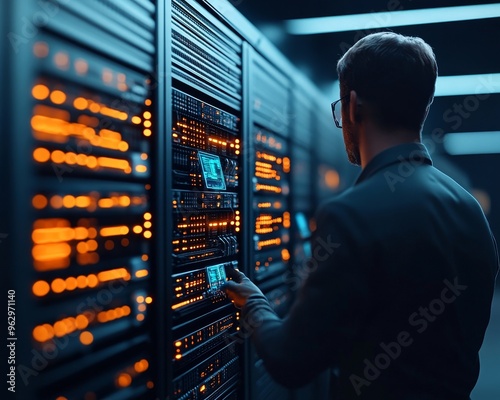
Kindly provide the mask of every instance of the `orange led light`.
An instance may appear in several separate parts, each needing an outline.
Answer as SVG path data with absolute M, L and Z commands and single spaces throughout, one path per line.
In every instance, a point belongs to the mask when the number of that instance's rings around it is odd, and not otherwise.
M 81 343 L 84 345 L 89 345 L 93 342 L 94 338 L 91 332 L 87 331 L 85 331 L 81 333 L 79 338 Z
M 151 213 L 147 212 L 143 214 L 143 216 L 145 220 L 150 220 L 152 217 Z
M 45 162 L 49 160 L 50 158 L 50 153 L 47 149 L 43 148 L 38 148 L 34 150 L 33 155 L 34 160 L 40 162 Z
M 132 381 L 132 377 L 127 373 L 120 373 L 118 377 L 116 382 L 118 387 L 122 387 L 122 388 L 130 386 L 130 385 Z
M 38 281 L 33 284 L 32 290 L 35 295 L 40 297 L 46 295 L 50 292 L 50 288 L 49 284 L 45 281 Z
M 125 268 L 119 268 L 110 270 L 104 271 L 102 271 L 97 274 L 97 277 L 100 282 L 105 282 L 113 280 L 121 279 L 125 279 L 126 280 L 130 279 L 130 275 L 127 269 Z
M 63 92 L 58 90 L 54 90 L 50 95 L 50 97 L 51 101 L 55 104 L 63 104 L 66 100 L 66 94 Z
M 150 129 L 144 129 L 143 134 L 145 134 L 143 135 L 147 137 L 151 136 L 152 132 Z
M 142 278 L 148 276 L 149 273 L 148 270 L 144 269 L 140 270 L 139 270 L 135 272 L 136 279 L 137 278 Z
M 64 243 L 58 243 L 56 244 L 51 244 L 35 245 L 32 250 L 32 254 L 34 259 L 38 261 L 44 261 L 55 260 L 63 258 L 69 257 L 71 253 L 71 248 L 68 244 Z
M 106 237 L 112 236 L 127 235 L 129 232 L 129 228 L 126 226 L 114 226 L 116 227 L 111 227 L 101 228 L 99 232 L 101 236 Z
M 32 204 L 34 208 L 38 209 L 42 209 L 46 207 L 48 205 L 48 201 L 46 197 L 43 195 L 35 195 L 32 200 Z
M 85 98 L 81 97 L 77 97 L 73 102 L 73 106 L 77 109 L 79 110 L 83 110 L 87 108 L 88 106 L 88 102 Z
M 145 103 L 146 106 L 150 106 L 152 103 L 153 102 L 149 99 L 146 99 L 144 103 Z
M 143 114 L 144 118 L 146 119 L 150 119 L 152 115 L 151 114 L 149 111 L 145 111 Z
M 64 280 L 60 278 L 56 278 L 58 279 L 53 280 L 51 284 L 51 288 L 54 293 L 62 293 L 66 288 L 66 284 Z
M 39 84 L 40 85 L 35 85 L 32 89 L 32 95 L 35 99 L 39 100 L 43 100 L 47 98 L 49 96 L 50 92 L 49 88 L 45 85 Z

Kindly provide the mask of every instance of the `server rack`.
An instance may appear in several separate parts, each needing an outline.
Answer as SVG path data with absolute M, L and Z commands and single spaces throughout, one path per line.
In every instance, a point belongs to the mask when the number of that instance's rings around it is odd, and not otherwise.
M 253 233 L 249 246 L 251 250 L 249 262 L 250 268 L 249 275 L 268 298 L 278 314 L 284 315 L 290 305 L 291 293 L 284 278 L 290 262 L 290 231 L 291 225 L 290 202 L 290 175 L 291 169 L 290 150 L 291 80 L 253 49 L 248 47 L 248 84 L 249 90 L 247 124 L 247 148 L 252 149 L 248 156 L 249 168 L 252 174 L 251 193 L 251 208 L 248 212 Z M 250 398 L 257 399 L 288 398 L 289 391 L 273 382 L 265 370 L 262 362 L 252 350 L 250 350 L 247 364 L 249 368 Z
M 7 49 L 10 109 L 6 114 L 8 130 L 7 156 L 10 164 L 8 181 L 13 192 L 6 207 L 13 244 L 7 259 L 11 285 L 18 299 L 17 395 L 21 398 L 84 398 L 119 396 L 123 398 L 151 397 L 154 385 L 152 336 L 149 324 L 149 311 L 153 298 L 151 282 L 151 241 L 155 221 L 151 206 L 152 170 L 151 150 L 154 139 L 150 126 L 153 118 L 151 80 L 155 57 L 156 8 L 154 3 L 126 1 L 114 4 L 92 1 L 83 3 L 49 1 L 41 3 L 26 0 L 11 4 L 9 33 L 12 48 Z
M 218 287 L 225 268 L 242 268 L 243 201 L 240 182 L 241 176 L 243 148 L 241 120 L 242 106 L 242 40 L 196 2 L 172 1 L 172 7 L 172 121 L 171 135 L 172 185 L 171 215 L 172 219 L 170 281 L 167 286 L 171 300 L 169 325 L 172 331 L 172 342 L 168 345 L 167 358 L 172 364 L 172 387 L 167 391 L 172 399 L 236 398 L 241 388 L 241 348 L 232 337 L 237 331 L 239 314 Z

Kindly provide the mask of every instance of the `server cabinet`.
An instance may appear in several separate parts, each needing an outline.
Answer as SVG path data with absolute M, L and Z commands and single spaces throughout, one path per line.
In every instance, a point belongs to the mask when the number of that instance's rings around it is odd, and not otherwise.
M 155 49 L 156 6 L 152 1 L 89 2 L 25 1 L 9 2 L 8 18 L 10 46 L 6 51 L 9 109 L 4 109 L 6 145 L 3 149 L 9 168 L 3 172 L 10 192 L 6 207 L 2 208 L 2 219 L 7 221 L 10 243 L 6 258 L 10 284 L 16 298 L 16 337 L 17 397 L 25 399 L 106 398 L 150 398 L 155 384 L 149 310 L 154 301 L 151 284 L 151 240 L 154 234 L 155 218 L 151 205 L 153 159 L 150 154 L 154 141 L 151 78 L 154 69 Z
M 250 276 L 268 298 L 278 314 L 283 315 L 287 311 L 291 298 L 291 294 L 284 277 L 288 268 L 291 256 L 290 249 L 290 229 L 291 225 L 290 202 L 290 187 L 289 178 L 291 170 L 290 151 L 290 80 L 282 73 L 274 67 L 252 48 L 248 46 L 248 108 L 247 125 L 248 135 L 247 140 L 249 168 L 252 174 L 250 202 L 251 206 L 248 215 L 253 232 L 253 236 L 249 242 L 250 250 Z M 262 362 L 251 349 L 247 365 L 249 372 L 250 399 L 286 399 L 289 395 L 289 391 L 275 383 L 267 373 Z
M 172 386 L 168 391 L 172 399 L 236 398 L 240 389 L 241 375 L 240 345 L 231 337 L 237 332 L 239 314 L 219 288 L 224 279 L 224 269 L 241 267 L 243 218 L 240 180 L 241 176 L 243 147 L 241 119 L 242 107 L 242 40 L 196 2 L 172 1 L 172 103 L 171 150 L 169 154 L 172 160 L 170 205 L 172 221 L 171 243 L 172 249 L 171 261 L 168 265 L 170 278 L 167 287 L 170 297 L 169 325 L 171 330 L 171 341 L 167 346 L 167 358 L 172 364 Z

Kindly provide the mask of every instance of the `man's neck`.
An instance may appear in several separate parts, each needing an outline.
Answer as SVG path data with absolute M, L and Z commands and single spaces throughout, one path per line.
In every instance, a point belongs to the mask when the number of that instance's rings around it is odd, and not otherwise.
M 367 134 L 361 136 L 359 145 L 362 169 L 364 169 L 369 162 L 378 154 L 385 150 L 404 143 L 413 143 L 421 141 L 419 132 L 404 130 L 382 131 L 372 130 Z

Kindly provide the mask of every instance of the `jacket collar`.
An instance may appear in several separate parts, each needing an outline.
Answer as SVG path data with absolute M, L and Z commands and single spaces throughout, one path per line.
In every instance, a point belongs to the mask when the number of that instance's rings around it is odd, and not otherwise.
M 427 149 L 422 143 L 413 142 L 411 143 L 406 143 L 389 148 L 376 155 L 365 167 L 357 179 L 355 184 L 361 183 L 380 170 L 390 165 L 405 162 L 409 162 L 413 165 L 418 165 L 424 163 L 432 166 L 432 161 Z

